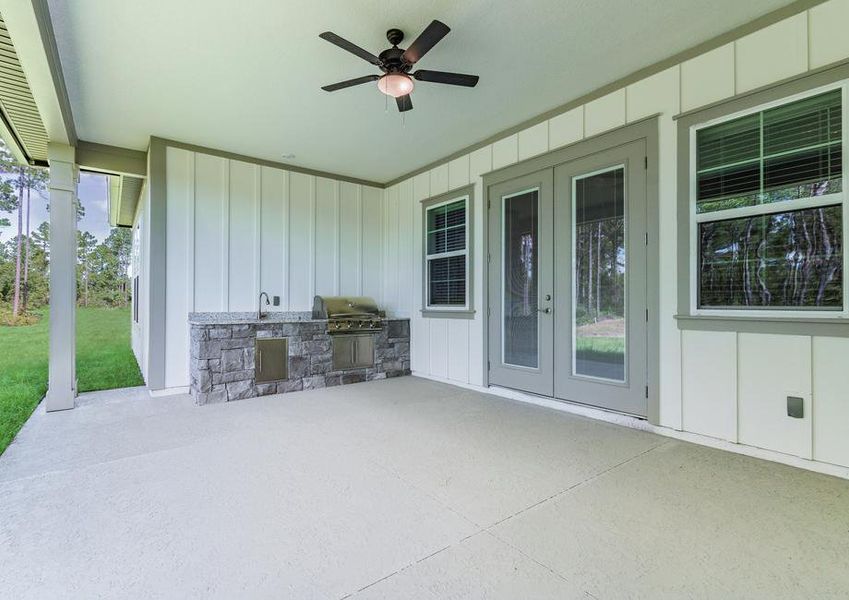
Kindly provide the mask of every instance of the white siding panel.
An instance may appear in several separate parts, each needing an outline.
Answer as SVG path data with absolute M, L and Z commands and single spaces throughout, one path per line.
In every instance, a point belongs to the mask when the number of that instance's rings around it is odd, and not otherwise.
M 131 322 L 131 345 L 144 379 L 147 380 L 147 366 L 146 353 L 148 314 L 147 316 L 146 288 L 149 270 L 148 265 L 149 254 L 147 241 L 148 233 L 148 222 L 149 186 L 147 180 L 143 185 L 133 222 L 134 232 L 138 231 L 138 244 L 133 247 L 132 262 L 133 276 L 139 276 L 138 296 L 132 300 L 138 304 L 138 321 Z
M 735 92 L 734 69 L 734 44 L 731 43 L 691 59 L 681 64 L 681 110 L 686 111 L 733 96 Z
M 260 236 L 261 240 L 260 265 L 260 289 L 272 296 L 281 296 L 281 303 L 279 307 L 269 306 L 267 310 L 285 310 L 287 306 L 287 248 L 288 244 L 287 227 L 288 172 L 270 167 L 261 167 L 261 201 Z
M 417 303 L 414 269 L 414 263 L 419 261 L 419 252 L 414 242 L 415 238 L 413 228 L 414 217 L 413 212 L 417 206 L 413 198 L 413 180 L 409 179 L 399 184 L 399 252 L 399 282 L 399 299 L 398 312 L 399 316 L 411 317 L 416 309 Z
M 383 190 L 364 186 L 362 192 L 363 228 L 362 234 L 363 244 L 362 254 L 363 270 L 363 294 L 374 298 L 380 305 L 383 301 L 382 292 L 382 272 L 381 268 L 383 244 L 382 233 L 382 200 Z
M 290 216 L 289 223 L 289 273 L 290 309 L 296 311 L 311 310 L 314 293 L 313 284 L 313 230 L 315 177 L 293 172 L 290 175 L 289 212 Z
M 469 383 L 469 321 L 464 319 L 447 319 L 448 337 L 447 344 L 447 348 L 444 350 L 448 358 L 448 371 L 447 375 L 449 379 L 464 383 Z
M 195 154 L 195 246 L 194 250 L 195 264 L 194 273 L 195 311 L 202 312 L 227 311 L 225 271 L 224 264 L 227 258 L 224 252 L 224 243 L 227 233 L 224 228 L 226 220 L 224 212 L 229 198 L 229 175 L 228 160 L 204 154 Z M 168 254 L 172 254 L 172 249 L 168 247 Z
M 413 181 L 413 194 L 414 200 L 413 213 L 413 222 L 414 246 L 417 250 L 413 266 L 414 272 L 414 302 L 411 320 L 411 356 L 412 370 L 428 374 L 430 370 L 430 358 L 429 354 L 430 338 L 429 328 L 431 319 L 422 318 L 420 311 L 422 307 L 422 278 L 423 258 L 421 254 L 423 246 L 423 229 L 421 202 L 430 196 L 430 176 L 429 171 L 416 176 Z
M 813 341 L 813 458 L 816 460 L 845 466 L 849 466 L 849 369 L 847 369 L 847 357 L 849 357 L 849 339 L 817 337 Z
M 469 155 L 465 155 L 451 161 L 448 166 L 449 168 L 449 189 L 453 190 L 468 185 L 469 183 Z
M 660 425 L 681 429 L 681 371 L 678 367 L 681 357 L 680 350 L 681 336 L 674 318 L 677 313 L 677 287 L 679 283 L 677 272 L 677 176 L 675 162 L 677 144 L 677 127 L 670 118 L 659 119 L 659 242 L 660 254 L 659 285 L 660 289 L 659 298 L 660 368 Z
M 515 134 L 497 141 L 492 144 L 492 166 L 493 170 L 512 164 L 518 161 L 518 136 Z
M 399 186 L 395 185 L 383 191 L 383 214 L 384 231 L 383 258 L 383 279 L 384 283 L 383 296 L 383 307 L 391 317 L 399 314 L 398 284 L 399 278 L 399 243 L 398 220 Z
M 620 126 L 624 125 L 626 120 L 626 94 L 623 88 L 585 104 L 585 135 L 589 137 Z
M 189 282 L 191 251 L 188 244 L 193 226 L 192 211 L 194 196 L 194 157 L 192 153 L 181 149 L 168 148 L 166 152 L 166 191 L 168 199 L 166 210 L 166 246 L 169 250 L 166 259 L 166 310 L 165 319 L 167 335 L 165 349 L 165 385 L 169 387 L 181 385 L 188 377 L 189 347 L 189 334 L 187 317 L 191 309 L 190 295 L 192 287 Z
M 361 295 L 361 246 L 362 242 L 361 209 L 361 186 L 347 182 L 341 182 L 340 188 L 340 295 Z
M 849 57 L 849 35 L 847 35 L 847 24 L 849 24 L 849 0 L 831 0 L 813 7 L 809 12 L 809 53 L 810 68 L 817 68 Z
M 447 192 L 449 188 L 449 168 L 448 164 L 443 164 L 430 170 L 430 195 L 435 196 Z
M 744 92 L 803 72 L 808 68 L 807 47 L 807 15 L 803 12 L 744 37 L 736 41 L 736 93 Z
M 338 182 L 326 178 L 318 177 L 315 184 L 315 240 L 314 244 L 315 294 L 324 295 L 338 295 L 339 283 L 339 273 Z
M 682 376 L 683 426 L 684 430 L 734 442 L 737 440 L 737 334 L 733 332 L 682 331 Z
M 660 113 L 677 114 L 680 109 L 680 95 L 679 91 L 680 77 L 680 68 L 676 66 L 656 74 L 631 85 L 627 89 L 627 118 L 629 122 L 637 120 Z
M 548 123 L 545 121 L 528 128 L 518 133 L 518 160 L 523 160 L 547 152 L 549 148 L 548 129 Z
M 229 267 L 229 311 L 250 311 L 255 309 L 259 292 L 257 288 L 258 278 L 257 250 L 256 245 L 258 241 L 257 218 L 260 188 L 260 166 L 231 159 L 230 163 L 229 234 Z
M 449 374 L 449 351 L 448 324 L 446 319 L 429 318 L 430 326 L 429 362 L 430 368 L 430 374 L 442 378 L 447 378 Z
M 549 120 L 549 146 L 551 150 L 574 143 L 583 138 L 584 132 L 584 107 L 580 106 L 576 108 L 556 116 Z
M 805 458 L 811 458 L 812 447 L 811 392 L 811 338 L 806 336 L 738 334 L 738 375 L 739 441 L 745 444 L 777 451 Z M 802 396 L 805 402 L 805 415 L 803 419 L 787 417 L 786 396 Z

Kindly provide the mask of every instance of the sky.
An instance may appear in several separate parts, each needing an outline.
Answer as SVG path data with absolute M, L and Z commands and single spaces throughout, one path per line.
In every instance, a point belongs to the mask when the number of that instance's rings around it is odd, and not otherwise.
M 81 172 L 78 190 L 78 195 L 85 210 L 85 216 L 78 224 L 78 229 L 82 231 L 88 231 L 101 242 L 108 236 L 110 229 L 108 222 L 108 178 L 104 175 L 85 172 Z M 31 209 L 30 224 L 31 230 L 35 230 L 41 222 L 49 220 L 49 214 L 47 210 L 47 191 L 42 196 L 34 195 L 31 199 Z M 11 227 L 0 227 L 0 242 L 7 241 L 15 236 L 17 227 L 17 212 L 12 213 L 1 213 L 0 217 L 8 218 L 11 223 Z M 24 229 L 26 226 L 26 207 L 24 207 Z

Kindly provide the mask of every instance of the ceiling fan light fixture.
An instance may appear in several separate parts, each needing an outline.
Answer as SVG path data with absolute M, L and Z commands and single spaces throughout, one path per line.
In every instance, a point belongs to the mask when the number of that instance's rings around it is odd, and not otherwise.
M 395 98 L 401 97 L 407 95 L 413 91 L 414 85 L 412 78 L 405 74 L 401 73 L 389 73 L 379 78 L 377 82 L 377 86 L 382 93 Z
M 477 85 L 479 79 L 477 75 L 418 69 L 418 63 L 451 29 L 439 20 L 433 20 L 425 29 L 405 50 L 398 47 L 404 37 L 403 31 L 394 28 L 387 31 L 387 39 L 392 47 L 384 50 L 377 56 L 330 31 L 319 34 L 320 38 L 358 57 L 379 68 L 383 75 L 375 73 L 350 79 L 321 87 L 325 92 L 333 92 L 376 81 L 380 92 L 395 99 L 399 112 L 403 113 L 413 109 L 411 94 L 417 81 L 473 88 Z

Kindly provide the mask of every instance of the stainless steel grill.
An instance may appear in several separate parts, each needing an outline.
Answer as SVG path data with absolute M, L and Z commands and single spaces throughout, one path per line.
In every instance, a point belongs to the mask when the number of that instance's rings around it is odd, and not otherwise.
M 379 310 L 374 300 L 369 297 L 322 296 L 315 296 L 312 315 L 314 319 L 324 319 L 328 321 L 327 328 L 328 334 L 361 333 L 377 332 L 383 329 L 385 313 Z

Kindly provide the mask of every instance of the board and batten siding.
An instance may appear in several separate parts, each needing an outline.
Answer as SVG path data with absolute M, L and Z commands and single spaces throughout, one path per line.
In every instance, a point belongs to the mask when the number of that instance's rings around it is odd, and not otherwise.
M 387 256 L 383 242 L 389 219 L 398 219 L 397 208 L 389 210 L 382 189 L 265 166 L 170 146 L 166 150 L 166 339 L 165 384 L 168 389 L 188 386 L 189 330 L 186 316 L 191 312 L 233 312 L 256 311 L 261 290 L 280 298 L 280 307 L 268 306 L 269 311 L 311 311 L 314 294 L 369 295 L 382 302 L 385 283 L 383 264 L 397 259 Z
M 660 302 L 660 425 L 849 467 L 849 403 L 843 390 L 849 389 L 849 376 L 838 358 L 849 355 L 849 340 L 832 338 L 679 331 L 674 316 L 677 311 L 677 131 L 673 116 L 849 57 L 849 37 L 844 34 L 849 18 L 849 0 L 830 0 L 613 92 L 387 188 L 384 302 L 399 314 L 411 316 L 411 360 L 414 373 L 458 383 L 480 385 L 484 382 L 482 285 L 484 281 L 484 222 L 482 174 L 656 114 L 659 118 Z M 473 264 L 475 315 L 473 320 L 426 318 L 421 317 L 422 221 L 421 200 L 474 183 L 474 229 Z M 780 400 L 793 389 L 813 406 L 800 421 L 787 425 Z M 784 356 L 782 378 L 769 387 L 757 384 L 768 362 Z
M 149 322 L 148 295 L 150 265 L 149 260 L 150 230 L 148 223 L 150 196 L 149 186 L 146 180 L 142 188 L 133 221 L 133 234 L 138 228 L 139 236 L 138 245 L 133 247 L 132 253 L 133 277 L 138 276 L 139 280 L 138 290 L 133 292 L 138 294 L 138 298 L 132 298 L 138 305 L 138 321 L 131 319 L 131 346 L 145 382 L 148 376 L 148 361 L 149 337 L 145 333 Z

